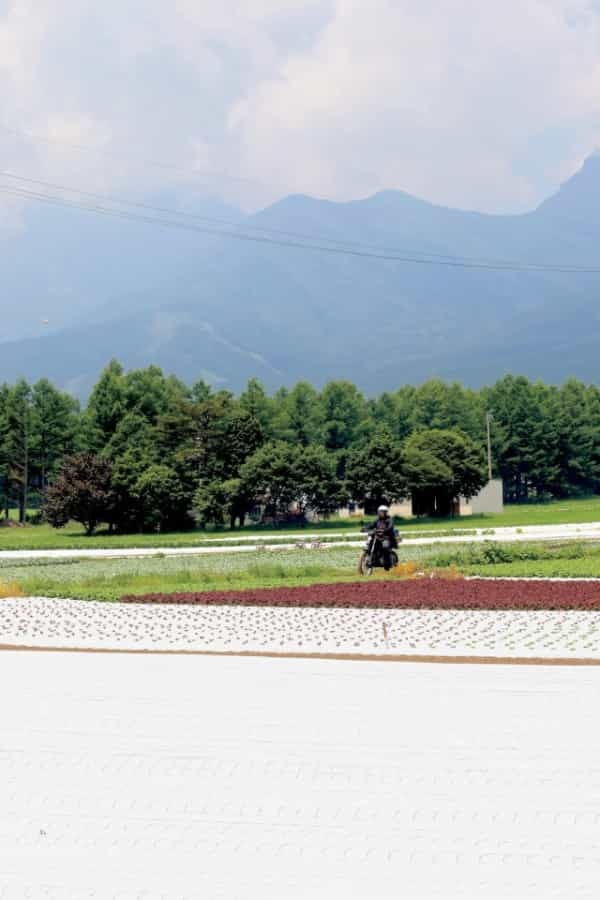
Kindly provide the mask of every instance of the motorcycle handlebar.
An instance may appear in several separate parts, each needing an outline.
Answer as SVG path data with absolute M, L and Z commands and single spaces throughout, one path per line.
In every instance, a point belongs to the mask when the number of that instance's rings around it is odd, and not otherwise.
M 376 533 L 376 529 L 372 529 L 365 527 L 364 526 L 359 532 L 371 536 Z M 395 537 L 398 542 L 402 542 L 402 537 L 398 533 L 397 529 L 394 528 L 393 532 Z

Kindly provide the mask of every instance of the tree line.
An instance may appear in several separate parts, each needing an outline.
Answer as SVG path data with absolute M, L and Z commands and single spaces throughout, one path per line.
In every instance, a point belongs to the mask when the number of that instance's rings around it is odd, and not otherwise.
M 503 478 L 507 503 L 600 492 L 600 389 L 572 379 L 557 387 L 510 375 L 479 391 L 435 379 L 367 398 L 349 381 L 333 381 L 319 391 L 306 381 L 270 394 L 253 378 L 239 396 L 199 381 L 190 386 L 154 366 L 127 372 L 114 360 L 104 369 L 85 406 L 44 379 L 31 386 L 24 380 L 0 386 L 0 474 L 4 515 L 14 506 L 23 522 L 30 507 L 42 501 L 46 518 L 58 526 L 77 516 L 91 532 L 100 522 L 120 531 L 182 528 L 194 524 L 240 524 L 259 506 L 263 519 L 276 520 L 293 515 L 301 520 L 309 511 L 326 516 L 351 500 L 370 511 L 382 500 L 389 502 L 411 495 L 421 511 L 448 513 L 457 495 L 473 496 L 486 480 L 486 414 L 491 414 L 493 474 Z

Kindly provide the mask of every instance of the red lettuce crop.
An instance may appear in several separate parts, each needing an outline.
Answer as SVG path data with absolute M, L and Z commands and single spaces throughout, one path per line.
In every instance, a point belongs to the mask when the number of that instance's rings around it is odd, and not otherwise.
M 123 603 L 164 604 L 194 604 L 208 606 L 237 605 L 279 607 L 397 608 L 417 609 L 550 610 L 600 610 L 600 582 L 588 581 L 540 581 L 511 579 L 499 580 L 474 579 L 466 580 L 451 580 L 431 578 L 395 581 L 363 581 L 352 583 L 320 584 L 309 586 L 162 594 L 130 595 L 120 598 Z

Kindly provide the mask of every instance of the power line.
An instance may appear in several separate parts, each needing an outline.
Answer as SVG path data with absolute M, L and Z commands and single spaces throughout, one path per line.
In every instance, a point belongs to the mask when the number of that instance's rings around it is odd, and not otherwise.
M 539 267 L 550 272 L 586 272 L 595 271 L 594 267 L 581 266 L 573 264 L 526 263 L 516 260 L 497 258 L 473 257 L 464 255 L 446 254 L 409 248 L 402 248 L 334 238 L 321 234 L 310 234 L 264 226 L 254 223 L 241 223 L 134 202 L 116 200 L 87 191 L 22 177 L 5 172 L 0 174 L 53 189 L 75 193 L 105 202 L 116 203 L 150 211 L 194 219 L 237 229 L 241 227 L 255 231 L 312 241 L 386 254 L 408 254 L 412 257 L 419 256 L 429 259 L 468 263 L 487 264 L 491 267 L 512 267 L 516 269 Z M 29 141 L 68 146 L 77 150 L 117 158 L 136 159 L 143 164 L 196 177 L 207 177 L 214 176 L 236 181 L 265 186 L 260 180 L 212 170 L 188 170 L 170 163 L 148 159 L 119 151 L 91 147 L 63 140 L 35 135 L 0 124 L 5 132 Z
M 600 268 L 592 267 L 584 267 L 550 266 L 538 264 L 494 264 L 483 262 L 470 262 L 458 260 L 427 259 L 406 255 L 402 256 L 343 247 L 326 246 L 315 243 L 303 243 L 234 231 L 225 231 L 189 223 L 141 215 L 124 210 L 113 209 L 96 205 L 80 203 L 51 195 L 0 185 L 0 192 L 23 199 L 34 200 L 60 206 L 133 221 L 137 221 L 162 227 L 232 238 L 238 240 L 288 248 L 309 250 L 332 254 L 409 264 L 436 266 L 465 269 L 516 272 L 548 272 L 570 274 L 600 274 Z
M 149 211 L 173 215 L 179 218 L 189 218 L 235 229 L 242 228 L 314 242 L 323 242 L 341 247 L 355 248 L 362 251 L 374 251 L 378 254 L 409 254 L 412 262 L 418 262 L 411 257 L 424 257 L 424 261 L 447 261 L 456 265 L 472 263 L 471 267 L 496 269 L 558 272 L 593 273 L 600 270 L 590 266 L 571 264 L 531 263 L 501 258 L 471 257 L 466 255 L 446 254 L 409 248 L 393 247 L 335 238 L 322 234 L 311 234 L 263 226 L 253 222 L 233 222 L 214 217 L 180 211 L 137 202 L 116 200 L 84 190 L 23 177 L 7 172 L 0 172 L 4 176 L 56 190 L 65 191 L 105 202 L 115 203 Z M 118 151 L 90 147 L 72 142 L 35 135 L 0 124 L 0 128 L 7 133 L 35 142 L 68 146 L 81 151 L 118 158 L 136 159 L 146 165 L 176 171 L 182 174 L 205 177 L 213 176 L 265 186 L 259 179 L 231 175 L 224 172 L 206 170 L 202 172 L 187 170 L 169 163 L 147 159 Z
M 518 261 L 503 259 L 477 258 L 453 254 L 443 254 L 432 251 L 421 251 L 410 248 L 391 247 L 329 237 L 323 234 L 306 233 L 264 226 L 253 222 L 236 222 L 214 217 L 139 202 L 113 198 L 81 189 L 19 175 L 6 171 L 0 171 L 0 176 L 26 183 L 75 194 L 101 201 L 153 212 L 164 213 L 182 218 L 188 218 L 237 229 L 241 228 L 255 230 L 269 234 L 282 235 L 306 240 L 323 242 L 348 247 L 354 247 L 364 250 L 373 250 L 386 253 L 405 253 L 432 258 L 483 263 L 495 263 L 518 266 L 522 263 Z
M 204 221 L 234 229 L 249 228 L 268 233 L 281 234 L 313 242 L 309 245 L 292 242 L 281 242 L 265 239 L 265 243 L 278 243 L 282 245 L 317 250 L 338 249 L 341 253 L 344 249 L 359 248 L 351 254 L 403 262 L 442 264 L 473 268 L 483 268 L 512 271 L 543 271 L 565 273 L 600 273 L 599 268 L 564 264 L 526 263 L 508 260 L 496 260 L 468 257 L 457 257 L 449 255 L 394 248 L 386 248 L 354 242 L 347 242 L 322 236 L 262 227 L 253 223 L 241 223 L 135 202 L 116 200 L 90 192 L 16 175 L 0 171 L 0 175 L 28 183 L 70 192 L 107 202 L 144 210 Z M 112 209 L 94 204 L 85 204 L 50 195 L 18 188 L 12 189 L 0 185 L 2 192 L 28 199 L 35 199 L 77 209 L 142 221 L 146 223 L 186 228 L 186 223 L 134 215 L 127 210 Z M 235 232 L 209 229 L 191 228 L 187 225 L 187 229 L 224 236 L 236 237 Z M 315 245 L 319 241 L 336 244 L 339 248 L 330 248 Z M 253 239 L 254 235 L 239 235 L 243 239 Z M 418 260 L 415 256 L 425 257 Z
M 136 201 L 113 198 L 81 189 L 19 175 L 6 171 L 0 171 L 0 177 L 9 178 L 21 182 L 61 191 L 72 193 L 102 201 L 159 213 L 164 213 L 185 218 L 195 219 L 233 227 L 238 227 L 240 223 L 166 207 L 156 206 Z

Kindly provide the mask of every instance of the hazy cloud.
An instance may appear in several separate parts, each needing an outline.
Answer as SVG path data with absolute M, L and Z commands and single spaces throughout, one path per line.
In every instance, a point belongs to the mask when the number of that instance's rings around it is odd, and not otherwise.
M 98 190 L 141 193 L 184 184 L 253 207 L 295 190 L 343 199 L 394 186 L 442 203 L 494 210 L 529 208 L 572 171 L 600 141 L 600 17 L 599 4 L 580 0 L 503 0 L 494 4 L 470 0 L 226 0 L 216 3 L 203 0 L 103 0 L 0 0 L 0 126 L 47 139 L 34 141 L 0 130 L 1 167 Z M 141 164 L 142 159 L 173 163 L 174 169 Z M 77 150 L 72 144 L 98 149 L 98 155 Z

